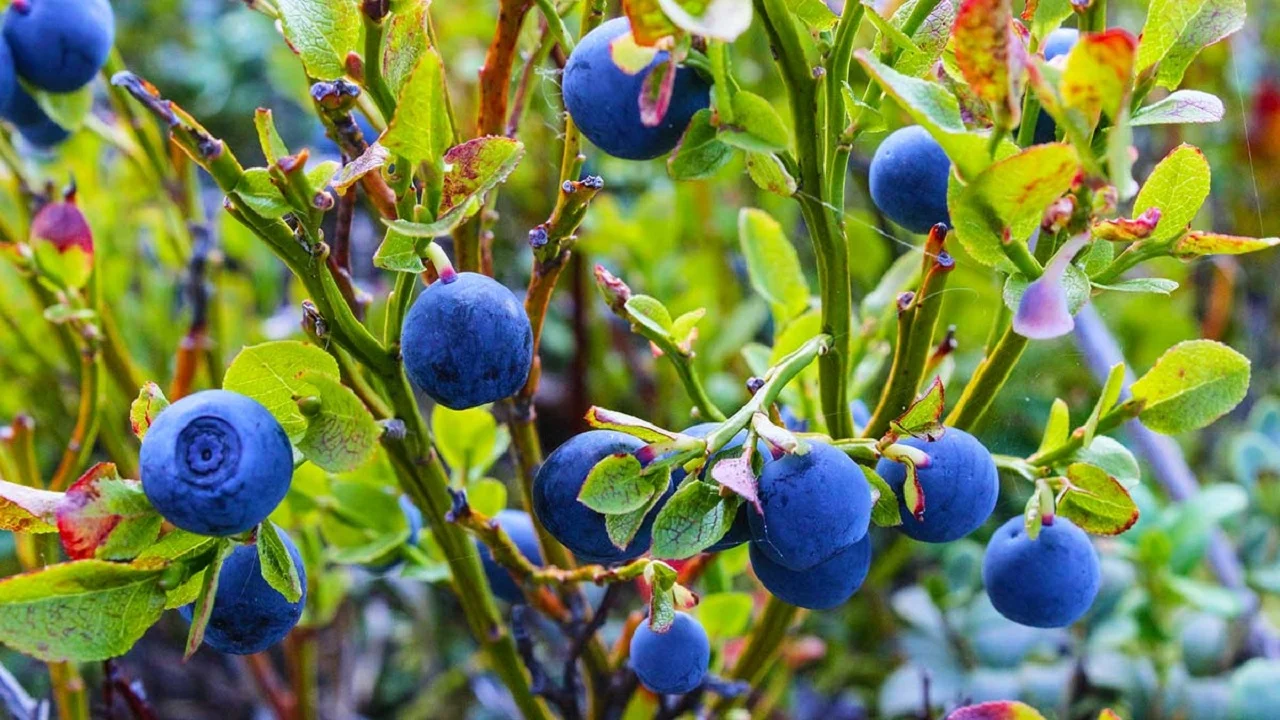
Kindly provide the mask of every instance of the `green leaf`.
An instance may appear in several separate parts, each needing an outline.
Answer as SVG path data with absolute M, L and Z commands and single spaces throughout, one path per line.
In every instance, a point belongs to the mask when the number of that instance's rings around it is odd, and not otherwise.
M 1012 29 L 1012 9 L 1010 0 L 967 0 L 959 4 L 952 36 L 955 64 L 971 90 L 991 107 L 998 127 L 1009 128 L 1017 124 L 1020 114 L 1022 62 L 1017 47 L 1021 42 Z
M 1139 509 L 1121 483 L 1101 468 L 1078 461 L 1067 467 L 1067 484 L 1057 508 L 1058 514 L 1069 519 L 1079 527 L 1089 533 L 1099 535 L 1117 535 L 1131 528 L 1139 516 Z
M 938 2 L 910 38 L 916 50 L 901 51 L 894 64 L 895 70 L 904 75 L 918 77 L 923 76 L 933 69 L 941 57 L 950 38 L 955 22 L 956 11 L 953 2 Z M 890 24 L 896 28 L 901 28 L 913 12 L 917 4 L 916 0 L 908 0 L 899 6 L 890 19 Z M 874 124 L 868 125 L 865 121 L 868 115 L 864 114 L 861 126 L 867 132 L 873 131 Z M 875 13 L 874 9 L 868 11 Z
M 381 430 L 371 413 L 356 394 L 332 376 L 316 371 L 305 371 L 300 378 L 304 385 L 300 396 L 314 396 L 320 399 L 319 413 L 307 418 L 306 430 L 296 444 L 303 456 L 316 465 L 331 472 L 343 472 L 353 470 L 364 464 L 377 444 Z
M 630 297 L 625 303 L 625 308 L 629 317 L 638 330 L 646 330 L 654 335 L 661 337 L 670 337 L 673 321 L 667 308 L 657 299 L 647 295 L 638 294 Z
M 620 549 L 624 549 L 632 542 L 642 525 L 645 519 L 661 499 L 662 493 L 654 492 L 649 502 L 644 507 L 624 514 L 606 515 L 606 530 L 611 542 Z
M 1170 587 L 1188 604 L 1203 611 L 1226 617 L 1235 617 L 1244 612 L 1246 607 L 1239 591 L 1179 575 L 1170 574 L 1167 578 Z
M 388 554 L 395 552 L 409 538 L 409 527 L 396 495 L 390 488 L 357 481 L 337 481 L 332 484 L 332 500 L 328 503 L 320 524 L 328 549 L 328 560 L 341 564 L 386 564 Z
M 1111 367 L 1098 399 L 1088 419 L 1083 427 L 1083 438 L 1082 445 L 1087 448 L 1093 441 L 1097 432 L 1098 424 L 1102 416 L 1114 407 L 1120 396 L 1126 375 L 1126 369 L 1124 363 L 1117 363 Z
M 811 29 L 819 32 L 833 29 L 838 22 L 839 18 L 823 0 L 787 0 L 787 5 L 793 15 Z
M 878 61 L 866 49 L 858 49 L 854 55 L 867 71 L 908 114 L 937 140 L 953 163 L 963 179 L 975 178 L 991 165 L 990 140 L 986 135 L 969 131 L 964 124 L 957 99 L 938 83 L 905 75 Z M 1017 147 L 1006 140 L 997 152 L 997 158 L 1006 157 Z
M 735 149 L 718 138 L 718 133 L 712 122 L 712 110 L 704 108 L 695 113 L 679 144 L 667 161 L 668 172 L 671 178 L 678 181 L 685 181 L 710 178 L 733 158 Z
M 743 592 L 719 592 L 708 594 L 700 598 L 696 611 L 697 617 L 712 642 L 722 642 L 741 637 L 746 631 L 750 622 L 753 603 L 751 595 Z
M 843 82 L 841 89 L 841 94 L 846 113 L 852 122 L 856 119 L 859 128 L 866 133 L 884 131 L 887 126 L 879 109 L 867 104 L 857 97 L 848 82 Z
M 264 108 L 257 108 L 254 114 L 254 123 L 264 157 L 268 165 L 275 165 L 281 157 L 287 157 L 290 153 L 275 125 L 272 110 Z
M 398 2 L 387 23 L 383 46 L 382 70 L 388 89 L 398 98 L 406 80 L 416 66 L 423 52 L 432 47 L 427 29 L 429 2 L 420 0 L 409 2 Z
M 311 189 L 314 194 L 327 189 L 335 176 L 342 167 L 341 163 L 334 161 L 325 161 L 315 165 L 306 171 L 307 184 Z
M 0 643 L 42 661 L 98 662 L 125 654 L 159 618 L 165 607 L 165 592 L 162 586 L 163 568 L 139 568 L 130 565 L 91 559 L 64 563 L 0 580 Z
M 1094 288 L 1105 290 L 1135 293 L 1149 293 L 1169 296 L 1180 285 L 1175 281 L 1163 278 L 1132 278 L 1109 284 L 1092 283 Z
M 659 486 L 658 481 L 670 479 L 659 477 L 662 473 L 645 475 L 639 460 L 632 453 L 620 453 L 606 456 L 594 466 L 588 474 L 578 496 L 578 500 L 592 510 L 607 515 L 624 515 L 648 506 L 656 491 L 665 490 L 666 484 Z
M 592 406 L 589 410 L 585 419 L 590 426 L 597 429 L 615 430 L 626 433 L 650 443 L 660 442 L 677 439 L 679 435 L 659 427 L 639 418 L 619 412 L 596 406 Z
M 1146 20 L 1140 36 L 1141 42 L 1138 50 L 1137 67 L 1138 71 L 1143 71 L 1159 62 L 1174 46 L 1185 33 L 1200 11 L 1206 4 L 1206 0 L 1150 0 Z
M 738 219 L 738 233 L 741 248 L 746 261 L 750 283 L 757 293 L 771 304 L 777 323 L 782 326 L 806 310 L 809 304 L 810 292 L 796 250 L 784 233 L 781 225 L 764 210 L 745 208 L 740 211 Z
M 490 136 L 473 139 L 451 148 L 443 155 L 447 170 L 443 180 L 442 196 L 439 213 L 444 213 L 474 197 L 480 198 L 509 177 L 525 154 L 524 144 L 509 137 Z
M 475 510 L 485 516 L 493 517 L 507 507 L 507 488 L 502 482 L 491 478 L 482 478 L 467 484 L 467 497 L 469 505 Z
M 380 142 L 393 153 L 408 159 L 412 163 L 424 162 L 433 167 L 438 167 L 449 146 L 453 133 L 445 99 L 446 89 L 443 63 L 435 49 L 426 49 L 421 55 L 416 66 L 407 78 L 399 95 L 396 112 Z
M 792 197 L 798 189 L 798 184 L 786 169 L 781 159 L 776 154 L 751 152 L 747 156 L 746 164 L 748 173 L 753 182 L 760 188 L 769 192 L 785 197 Z
M 42 490 L 0 480 L 0 530 L 18 533 L 49 533 L 58 532 L 56 514 L 57 509 L 63 497 L 63 493 Z
M 1164 56 L 1157 67 L 1156 84 L 1173 90 L 1180 85 L 1187 68 L 1203 48 L 1216 43 L 1242 29 L 1246 19 L 1246 0 L 1206 0 L 1196 15 L 1186 26 L 1177 40 Z
M 497 442 L 498 429 L 494 415 L 484 408 L 473 408 L 461 411 L 453 410 L 438 404 L 432 409 L 431 422 L 432 432 L 437 449 L 449 468 L 463 478 L 470 477 L 470 471 L 475 469 L 486 470 L 492 458 Z
M 1219 98 L 1209 93 L 1192 90 L 1177 90 L 1169 95 L 1136 111 L 1131 119 L 1130 124 L 1134 126 L 1173 124 L 1193 124 L 1214 123 L 1220 121 L 1225 115 L 1224 105 Z
M 133 566 L 145 569 L 156 569 L 170 567 L 181 567 L 186 581 L 165 583 L 166 593 L 165 609 L 174 609 L 194 602 L 203 584 L 204 572 L 224 543 L 225 539 L 202 536 L 175 528 L 147 548 L 132 561 Z
M 1109 436 L 1096 436 L 1089 445 L 1074 454 L 1074 459 L 1100 468 L 1126 488 L 1130 488 L 1140 483 L 1141 477 L 1140 467 L 1132 452 L 1119 442 Z
M 68 490 L 57 508 L 58 526 L 61 542 L 69 557 L 73 559 L 97 558 L 107 560 L 128 560 L 136 556 L 153 543 L 159 535 L 164 520 L 149 502 L 138 481 L 120 478 L 114 464 L 98 463 L 85 472 Z
M 360 36 L 361 22 L 357 3 L 338 0 L 278 0 L 277 5 L 284 34 L 291 48 L 299 55 L 308 75 L 319 80 L 333 80 L 346 75 L 346 59 L 349 53 L 355 50 Z
M 447 235 L 478 211 L 481 205 L 477 196 L 472 196 L 461 205 L 454 206 L 435 221 L 426 223 L 415 222 L 403 219 L 383 220 L 388 230 L 373 259 L 374 265 L 380 268 L 400 272 L 420 273 L 427 269 L 419 250 L 419 241 Z
M 1051 406 L 1049 418 L 1046 423 L 1041 442 L 1038 449 L 1037 454 L 1059 447 L 1066 443 L 1070 429 L 1069 407 L 1065 401 L 1060 398 L 1056 398 Z
M 665 504 L 658 513 L 653 526 L 653 557 L 667 559 L 684 559 L 696 555 L 720 540 L 731 526 L 741 501 L 738 497 L 721 498 L 718 487 L 695 479 L 683 485 Z
M 1280 245 L 1280 237 L 1255 238 L 1221 234 L 1209 232 L 1192 231 L 1179 238 L 1171 249 L 1175 256 L 1186 259 L 1210 255 L 1236 255 L 1250 253 Z
M 337 363 L 327 352 L 308 343 L 293 341 L 274 341 L 244 348 L 233 360 L 224 377 L 223 388 L 247 396 L 261 403 L 280 423 L 292 441 L 296 443 L 307 433 L 308 423 L 298 408 L 295 398 L 306 394 L 308 383 L 302 379 L 303 373 L 322 374 L 335 378 L 340 374 Z
M 302 583 L 298 570 L 281 537 L 284 531 L 269 521 L 263 523 L 259 528 L 257 536 L 257 548 L 262 575 L 268 584 L 292 603 L 298 602 L 302 596 Z
M 1166 434 L 1173 434 L 1205 427 L 1240 403 L 1247 393 L 1250 376 L 1250 361 L 1231 347 L 1211 340 L 1191 340 L 1174 345 L 1158 360 L 1153 368 L 1131 387 L 1134 399 L 1145 403 L 1139 417 L 1150 429 Z
M 1177 147 L 1158 163 L 1146 180 L 1134 201 L 1134 217 L 1155 206 L 1161 213 L 1160 219 L 1149 239 L 1152 244 L 1170 240 L 1184 233 L 1206 200 L 1210 190 L 1210 167 L 1202 151 L 1194 146 L 1184 144 Z
M 864 465 L 858 465 L 872 488 L 875 498 L 871 514 L 871 520 L 877 527 L 894 527 L 902 524 L 900 505 L 897 497 L 888 483 L 871 468 Z
M 945 407 L 945 394 L 941 378 L 935 377 L 931 385 L 922 396 L 915 400 L 901 416 L 891 422 L 891 430 L 900 436 L 910 435 L 914 437 L 932 439 L 941 436 L 943 431 L 942 418 Z
M 995 163 L 976 176 L 967 186 L 952 178 L 948 193 L 948 201 L 956 236 L 964 247 L 976 260 L 990 267 L 1009 268 L 1011 264 L 1002 248 L 1005 241 L 1024 243 L 1041 223 L 1045 210 L 1068 190 L 1079 168 L 1079 159 L 1075 148 L 1066 143 L 1050 143 L 1031 147 Z
M 84 123 L 85 118 L 90 114 L 93 104 L 93 84 L 89 83 L 77 90 L 67 93 L 54 93 L 38 89 L 28 85 L 20 80 L 21 84 L 36 100 L 41 109 L 59 126 L 69 131 L 78 130 Z
M 1041 494 L 1038 490 L 1028 498 L 1024 507 L 1023 514 L 1024 528 L 1028 536 L 1032 541 L 1037 540 L 1042 529 L 1043 523 L 1043 518 L 1041 510 Z
M 752 3 L 748 0 L 657 0 L 658 5 L 671 23 L 693 35 L 698 35 L 717 40 L 731 42 L 748 29 L 752 19 Z
M 1105 32 L 1083 34 L 1069 52 L 1060 83 L 1063 101 L 1066 107 L 1079 110 L 1088 121 L 1088 127 L 1092 128 L 1098 122 L 1100 112 L 1114 120 L 1119 117 L 1122 108 L 1128 108 L 1128 98 L 1133 84 L 1136 39 L 1124 29 L 1114 28 Z
M 213 610 L 220 578 L 220 570 L 226 559 L 236 547 L 228 539 L 222 539 L 217 546 L 217 550 L 210 565 L 204 571 L 200 587 L 194 602 L 183 658 L 184 662 L 192 657 L 203 641 L 204 634 Z
M 143 439 L 157 416 L 170 404 L 160 387 L 154 382 L 147 381 L 139 391 L 138 397 L 131 403 L 129 417 L 132 431 L 139 440 Z
M 1036 2 L 1027 4 L 1023 17 L 1024 21 L 1030 19 L 1030 28 L 1031 34 L 1041 44 L 1049 34 L 1060 26 L 1067 18 L 1071 17 L 1074 11 L 1070 0 L 1039 0 Z M 1032 13 L 1031 19 L 1027 17 L 1027 11 Z
M 741 89 L 732 97 L 733 123 L 719 125 L 719 139 L 729 145 L 753 152 L 773 152 L 787 150 L 791 143 L 791 134 L 773 106 L 769 101 L 758 95 Z
M 269 218 L 279 218 L 291 212 L 291 208 L 278 188 L 274 185 L 266 168 L 247 168 L 240 178 L 234 190 L 235 195 L 254 211 Z

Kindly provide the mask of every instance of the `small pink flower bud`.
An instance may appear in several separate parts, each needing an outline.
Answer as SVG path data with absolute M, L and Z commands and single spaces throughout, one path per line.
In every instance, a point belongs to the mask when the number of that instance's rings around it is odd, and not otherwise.
M 1041 340 L 1056 338 L 1071 332 L 1074 324 L 1063 279 L 1067 267 L 1072 259 L 1091 239 L 1086 233 L 1070 238 L 1058 251 L 1045 268 L 1042 275 L 1028 286 L 1021 299 L 1013 320 L 1013 330 L 1026 338 Z

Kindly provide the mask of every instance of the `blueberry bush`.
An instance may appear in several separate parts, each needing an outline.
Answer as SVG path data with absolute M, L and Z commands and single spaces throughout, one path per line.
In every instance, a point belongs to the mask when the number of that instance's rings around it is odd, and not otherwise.
M 1275 238 L 1265 232 L 1280 150 L 1280 84 L 1267 23 L 1248 24 L 1243 0 L 901 0 L 873 3 L 814 0 L 245 0 L 239 3 L 10 0 L 0 42 L 0 366 L 7 372 L 0 417 L 0 702 L 13 717 L 343 717 L 1140 719 L 1280 718 L 1279 402 L 1274 395 Z

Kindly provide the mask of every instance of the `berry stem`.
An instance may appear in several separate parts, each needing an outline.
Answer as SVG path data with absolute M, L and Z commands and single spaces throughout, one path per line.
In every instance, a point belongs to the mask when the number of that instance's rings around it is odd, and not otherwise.
M 993 348 L 979 365 L 960 398 L 946 419 L 945 425 L 968 431 L 972 431 L 982 419 L 1012 372 L 1028 343 L 1028 339 L 1008 327 Z
M 423 253 L 426 258 L 434 268 L 441 282 L 448 284 L 457 279 L 457 273 L 443 248 L 432 240 L 427 245 Z M 411 278 L 411 274 L 406 274 Z
M 955 266 L 954 260 L 944 249 L 948 228 L 940 224 L 931 228 L 923 256 L 922 281 L 908 308 L 899 312 L 899 336 L 889 377 L 873 415 L 862 432 L 864 437 L 878 438 L 889 429 L 890 422 L 907 410 L 916 397 L 934 346 L 934 339 L 948 277 Z
M 785 0 L 754 0 L 754 6 L 763 23 L 778 62 L 783 80 L 788 89 L 793 118 L 800 178 L 797 196 L 816 254 L 820 285 L 822 332 L 830 336 L 830 349 L 819 361 L 820 393 L 823 414 L 831 436 L 838 438 L 853 436 L 853 422 L 848 400 L 851 306 L 847 240 L 835 214 L 841 209 L 831 204 L 826 181 L 826 120 L 820 104 L 819 82 L 808 63 L 801 39 Z

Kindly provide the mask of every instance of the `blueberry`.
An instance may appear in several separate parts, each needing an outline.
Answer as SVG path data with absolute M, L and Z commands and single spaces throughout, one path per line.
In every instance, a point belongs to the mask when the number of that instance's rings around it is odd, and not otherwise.
M 9 97 L 3 112 L 4 117 L 12 122 L 26 141 L 38 148 L 47 149 L 61 143 L 70 136 L 70 132 L 60 126 L 48 116 L 38 104 L 34 97 L 24 90 L 19 84 L 15 84 L 13 91 Z
M 870 163 L 869 176 L 870 193 L 877 208 L 892 221 L 914 233 L 926 233 L 937 223 L 950 224 L 947 202 L 947 190 L 951 162 L 941 147 L 922 126 L 908 126 L 893 132 L 877 148 Z
M 291 603 L 262 577 L 258 549 L 253 545 L 242 545 L 234 549 L 221 566 L 212 610 L 204 637 L 204 643 L 221 653 L 245 655 L 261 652 L 276 644 L 288 634 L 301 618 L 306 599 L 307 583 L 305 568 L 297 548 L 287 534 L 269 525 L 263 531 L 277 532 L 300 576 L 303 593 L 298 602 Z M 179 608 L 180 614 L 190 623 L 194 610 L 193 604 Z
M 531 516 L 524 511 L 508 509 L 499 512 L 496 517 L 497 522 L 506 531 L 525 558 L 535 565 L 541 566 L 543 562 L 535 528 Z M 477 540 L 476 544 L 481 557 L 484 571 L 492 590 L 497 597 L 513 604 L 524 603 L 524 595 L 520 587 L 508 571 L 494 560 L 487 546 Z
M 1074 46 L 1078 40 L 1079 36 L 1078 30 L 1074 28 L 1057 28 L 1046 37 L 1042 47 L 1043 53 L 1046 60 L 1052 60 L 1069 52 Z
M 227 536 L 245 532 L 262 522 L 286 496 L 294 469 L 291 443 L 279 423 L 263 406 L 248 397 L 223 390 L 209 390 L 185 397 L 169 406 L 157 417 L 142 442 L 140 456 L 142 486 L 152 505 L 170 522 L 185 530 L 207 536 Z
M 664 633 L 654 632 L 646 621 L 638 627 L 630 643 L 630 663 L 641 683 L 652 692 L 665 695 L 684 694 L 697 689 L 703 682 L 710 663 L 710 644 L 705 631 L 698 621 L 686 613 L 676 612 L 673 621 Z
M 1017 516 L 1005 523 L 993 536 L 987 548 L 983 565 L 983 578 L 987 593 L 994 607 L 1007 618 L 1024 625 L 1047 628 L 1068 626 L 1084 615 L 1094 600 L 1100 586 L 1100 570 L 1098 557 L 1087 535 L 1064 517 L 1056 517 L 1052 525 L 1043 526 L 1037 540 L 1027 537 L 1022 516 Z
M 71 92 L 88 84 L 105 64 L 114 40 L 115 25 L 113 12 L 107 0 L 14 0 L 5 14 L 3 36 L 12 50 L 15 67 L 19 75 L 38 88 L 57 93 Z
M 633 75 L 628 74 L 613 63 L 610 46 L 615 39 L 630 32 L 630 23 L 624 16 L 604 23 L 583 38 L 570 55 L 563 74 L 562 89 L 565 107 L 580 131 L 597 147 L 611 156 L 632 160 L 647 160 L 666 154 L 675 147 L 695 113 L 710 106 L 710 86 L 690 67 L 677 68 L 669 108 L 657 127 L 646 127 L 641 120 L 639 100 L 644 80 L 652 68 L 667 63 L 668 52 L 660 51 L 645 69 Z
M 771 594 L 792 605 L 814 610 L 824 610 L 836 607 L 848 600 L 861 586 L 867 575 L 871 561 L 870 536 L 867 535 L 851 546 L 839 552 L 829 559 L 803 571 L 791 570 L 773 561 L 758 544 L 752 543 L 749 548 L 751 564 L 756 575 Z
M 1255 658 L 1243 664 L 1232 674 L 1230 685 L 1229 717 L 1233 720 L 1273 720 L 1276 716 L 1276 709 L 1280 707 L 1280 660 L 1261 658 Z
M 737 547 L 751 540 L 751 533 L 749 504 L 744 501 L 739 506 L 732 523 L 721 539 L 707 548 L 705 552 L 720 552 Z
M 913 437 L 902 440 L 901 444 L 924 451 L 930 458 L 928 465 L 917 470 L 925 501 L 923 521 L 917 520 L 908 509 L 903 498 L 903 490 L 906 479 L 906 465 L 888 458 L 881 458 L 876 470 L 898 495 L 903 533 L 917 540 L 936 543 L 949 542 L 964 537 L 981 526 L 993 511 L 998 497 L 999 483 L 998 471 L 987 449 L 967 432 L 953 428 L 947 428 L 940 439 L 930 442 Z
M 1222 670 L 1228 661 L 1230 629 L 1228 622 L 1219 616 L 1206 613 L 1194 613 L 1181 628 L 1180 635 L 1183 663 L 1191 674 L 1199 676 L 1215 675 Z
M 593 430 L 575 436 L 555 450 L 545 461 L 535 477 L 533 488 L 533 505 L 535 513 L 545 529 L 581 561 L 590 563 L 611 564 L 623 563 L 639 557 L 650 548 L 653 522 L 658 509 L 651 511 L 626 550 L 618 549 L 609 539 L 604 515 L 589 508 L 577 499 L 589 472 L 599 461 L 611 454 L 635 452 L 645 445 L 638 439 L 617 431 Z M 675 491 L 673 483 L 663 501 Z
M 418 545 L 424 520 L 421 512 L 407 495 L 401 495 L 398 500 L 398 504 L 403 514 L 409 530 L 409 535 L 405 541 L 406 545 Z M 403 561 L 398 547 L 385 552 L 381 557 L 366 565 L 366 569 L 375 574 L 386 574 L 400 567 Z
M 1079 35 L 1078 30 L 1071 28 L 1058 28 L 1050 33 L 1046 38 L 1042 47 L 1043 53 L 1046 60 L 1052 60 L 1068 53 L 1078 40 Z M 1038 116 L 1033 139 L 1034 144 L 1050 143 L 1056 140 L 1056 125 L 1053 119 L 1042 109 Z
M 860 429 L 866 427 L 871 419 L 871 413 L 866 403 L 860 399 L 855 399 L 850 404 L 850 408 L 855 426 Z
M 0 43 L 0 113 L 7 114 L 9 105 L 19 85 L 17 79 L 12 53 L 6 43 Z
M 533 359 L 533 337 L 530 323 L 523 306 L 509 289 L 485 275 L 463 271 L 451 279 L 441 278 L 426 288 L 416 300 L 405 318 L 402 337 L 402 350 L 406 370 L 413 382 L 437 402 L 455 410 L 467 409 L 506 398 L 516 393 L 526 383 Z
M 792 570 L 806 570 L 828 559 L 862 539 L 866 534 L 870 520 L 871 498 L 868 483 L 856 463 L 838 449 L 822 442 L 809 442 L 809 453 L 788 455 L 766 465 L 759 478 L 759 495 L 762 513 L 749 512 L 753 541 L 772 560 Z

